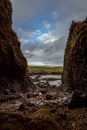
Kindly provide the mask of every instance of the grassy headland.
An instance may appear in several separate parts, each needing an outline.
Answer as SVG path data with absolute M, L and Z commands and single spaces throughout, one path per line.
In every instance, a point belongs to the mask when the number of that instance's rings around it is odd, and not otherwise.
M 61 74 L 63 70 L 63 66 L 52 67 L 38 66 L 28 66 L 28 69 L 30 74 L 35 73 L 42 73 L 40 74 L 45 73 L 54 73 L 52 74 L 56 73 L 54 74 L 58 73 L 56 74 Z

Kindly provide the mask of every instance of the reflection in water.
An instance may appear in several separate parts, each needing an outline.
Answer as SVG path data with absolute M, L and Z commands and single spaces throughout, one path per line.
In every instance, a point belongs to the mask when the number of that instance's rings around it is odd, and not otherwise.
M 45 75 L 34 75 L 30 77 L 33 79 L 35 84 L 38 84 L 39 82 L 48 82 L 50 84 L 50 86 L 56 86 L 57 87 L 61 85 L 61 75 L 55 75 L 55 74 L 54 75 L 53 74 L 45 74 Z M 37 79 L 37 80 L 34 79 Z M 37 80 L 39 80 L 37 81 Z
M 58 75 L 49 74 L 45 75 L 40 75 L 42 76 L 38 79 L 46 79 L 44 78 L 51 79 L 49 78 L 56 79 L 61 79 L 61 75 Z

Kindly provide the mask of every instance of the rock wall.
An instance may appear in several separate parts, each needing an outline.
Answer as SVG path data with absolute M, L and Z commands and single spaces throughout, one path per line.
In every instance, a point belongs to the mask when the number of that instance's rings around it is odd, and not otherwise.
M 11 28 L 12 22 L 12 8 L 10 0 L 0 0 L 0 26 L 10 26 Z
M 27 69 L 27 63 L 20 48 L 20 43 L 16 34 L 12 29 L 12 6 L 10 0 L 0 0 L 0 100 L 6 100 L 10 98 L 13 98 L 19 96 L 21 92 L 25 92 L 25 91 L 30 89 L 31 87 L 32 89 L 33 84 L 29 78 L 28 76 Z
M 70 26 L 69 34 L 65 50 L 64 61 L 64 68 L 63 72 L 62 81 L 63 86 L 73 90 L 77 90 L 86 92 L 87 94 L 87 17 L 85 20 L 81 22 L 82 21 L 76 22 L 72 21 L 71 28 Z

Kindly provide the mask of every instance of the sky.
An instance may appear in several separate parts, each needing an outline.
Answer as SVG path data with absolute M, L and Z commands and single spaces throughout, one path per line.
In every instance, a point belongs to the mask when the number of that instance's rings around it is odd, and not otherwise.
M 87 0 L 10 0 L 12 1 L 13 9 L 13 29 L 17 32 L 18 36 L 19 39 L 21 43 L 21 47 L 25 57 L 26 57 L 29 65 L 63 65 L 64 53 L 64 49 L 65 47 L 69 29 L 71 21 L 74 20 L 76 21 L 85 19 L 85 18 L 87 15 Z

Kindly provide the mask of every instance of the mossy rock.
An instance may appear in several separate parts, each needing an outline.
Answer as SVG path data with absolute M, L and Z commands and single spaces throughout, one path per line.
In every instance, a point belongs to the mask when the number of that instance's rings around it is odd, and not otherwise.
M 21 114 L 17 113 L 19 114 L 14 113 L 16 114 L 8 113 L 0 113 L 0 123 L 1 121 L 0 129 L 3 130 L 7 129 L 10 130 L 17 130 L 15 129 L 24 130 L 63 130 L 62 126 L 59 126 L 61 125 L 57 123 L 55 119 L 56 119 L 56 115 L 51 113 L 51 107 L 50 109 L 48 108 L 41 108 L 43 109 L 38 109 L 36 112 L 32 113 L 28 114 L 30 113 L 25 114 L 23 113 Z
M 65 50 L 64 61 L 64 67 L 63 74 L 62 78 L 63 86 L 70 88 L 68 89 L 83 91 L 87 93 L 87 20 L 85 20 L 81 22 L 79 21 L 80 22 L 75 22 L 73 21 L 70 28 L 69 33 L 69 34 Z

